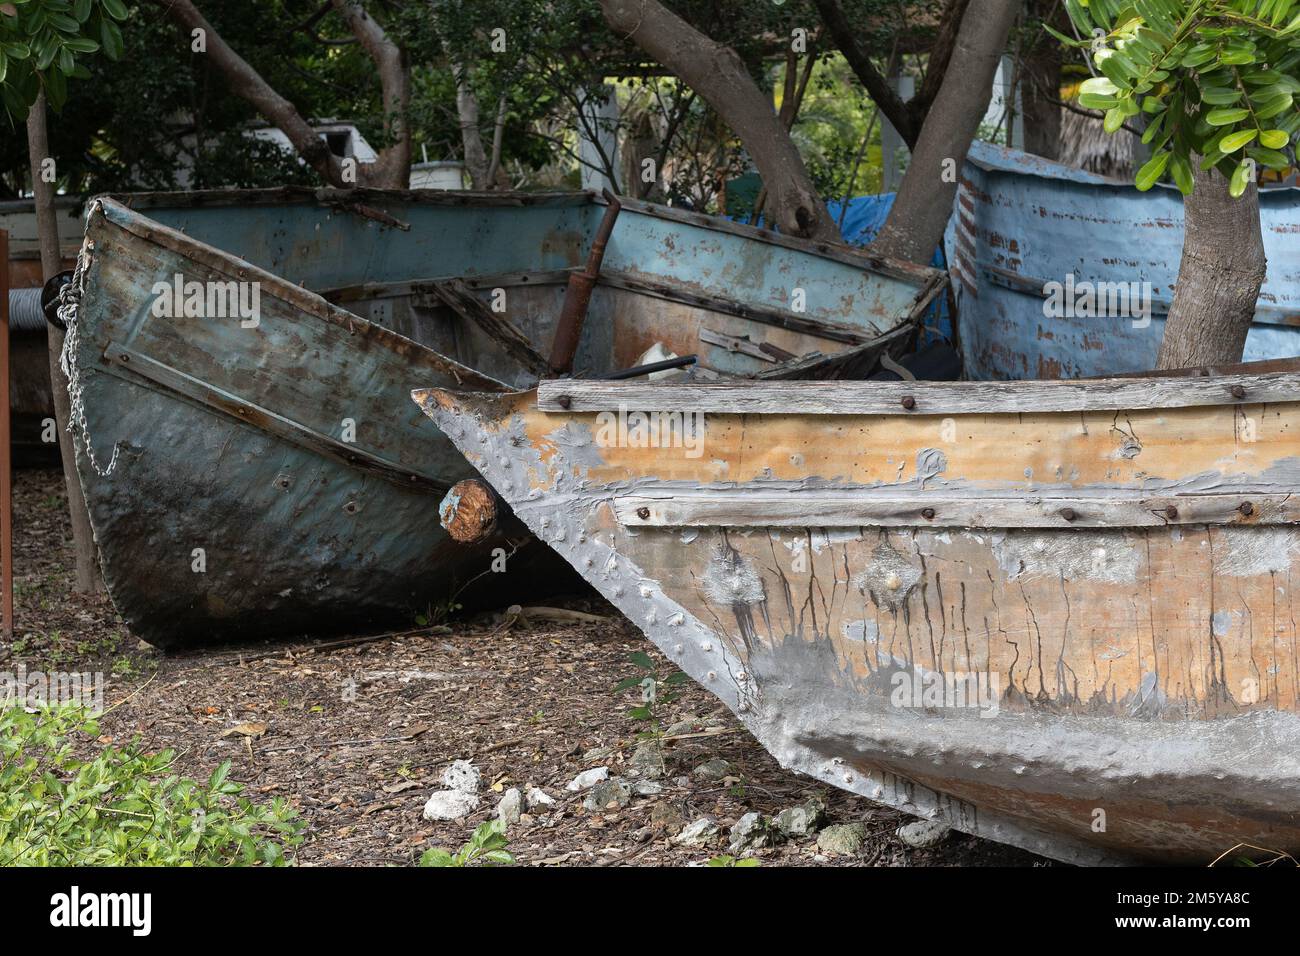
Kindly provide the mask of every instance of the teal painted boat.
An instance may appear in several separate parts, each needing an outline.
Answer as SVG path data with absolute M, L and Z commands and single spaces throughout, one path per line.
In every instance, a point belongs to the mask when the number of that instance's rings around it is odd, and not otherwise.
M 542 194 L 275 190 L 271 191 L 143 195 L 93 200 L 66 314 L 80 472 L 111 598 L 135 634 L 160 647 L 310 632 L 312 636 L 405 624 L 434 607 L 500 598 L 502 556 L 514 598 L 563 568 L 518 525 L 507 520 L 491 539 L 474 548 L 453 543 L 439 525 L 436 504 L 450 486 L 475 472 L 442 433 L 429 427 L 407 396 L 416 384 L 500 392 L 535 384 L 556 331 L 570 278 L 585 260 L 607 206 L 591 194 Z M 576 375 L 595 378 L 639 364 L 645 356 L 699 356 L 691 377 L 836 377 L 864 373 L 886 349 L 901 349 L 945 280 L 941 272 L 861 256 L 842 246 L 818 246 L 677 210 L 625 201 L 607 247 L 577 348 Z

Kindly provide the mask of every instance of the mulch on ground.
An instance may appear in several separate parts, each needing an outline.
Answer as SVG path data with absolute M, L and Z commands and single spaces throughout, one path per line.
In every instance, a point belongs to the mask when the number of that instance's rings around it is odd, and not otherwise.
M 613 693 L 614 684 L 638 672 L 628 655 L 648 652 L 665 675 L 673 668 L 633 627 L 595 597 L 570 599 L 563 606 L 599 616 L 597 621 L 521 620 L 497 613 L 375 639 L 313 643 L 305 639 L 164 655 L 131 637 L 105 597 L 72 592 L 71 551 L 60 474 L 53 470 L 19 471 L 15 489 L 17 629 L 14 647 L 0 650 L 0 667 L 104 671 L 108 704 L 121 703 L 102 721 L 102 732 L 119 743 L 138 737 L 150 749 L 175 748 L 181 773 L 204 778 L 225 759 L 252 798 L 285 797 L 308 822 L 307 839 L 296 855 L 301 865 L 408 865 L 429 847 L 460 848 L 478 824 L 493 816 L 506 789 L 538 787 L 557 801 L 511 828 L 509 851 L 524 865 L 695 865 L 726 852 L 726 830 L 747 812 L 771 815 L 817 798 L 824 802 L 830 823 L 865 823 L 868 836 L 860 852 L 846 856 L 819 853 L 811 837 L 755 851 L 765 865 L 1031 865 L 1045 862 L 1030 854 L 956 833 L 929 850 L 910 849 L 894 833 L 910 817 L 782 769 L 713 697 L 692 683 L 656 717 L 660 728 L 683 724 L 663 746 L 665 765 L 659 792 L 606 812 L 583 809 L 584 794 L 564 790 L 578 773 L 602 765 L 621 778 L 648 724 L 628 716 L 636 692 Z M 469 758 L 483 774 L 480 808 L 461 820 L 430 822 L 421 811 L 449 762 Z M 670 839 L 682 826 L 703 817 L 714 819 L 722 834 L 706 846 L 682 846 Z

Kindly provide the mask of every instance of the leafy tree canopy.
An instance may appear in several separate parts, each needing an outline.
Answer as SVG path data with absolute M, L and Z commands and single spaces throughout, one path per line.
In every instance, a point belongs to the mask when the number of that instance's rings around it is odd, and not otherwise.
M 1129 119 L 1145 114 L 1147 125 L 1142 139 L 1152 147 L 1152 157 L 1136 174 L 1138 188 L 1149 189 L 1167 173 L 1185 195 L 1192 193 L 1194 161 L 1205 171 L 1216 167 L 1229 181 L 1230 195 L 1242 196 L 1259 166 L 1282 170 L 1294 163 L 1294 141 L 1300 122 L 1293 98 L 1300 92 L 1300 11 L 1293 0 L 1064 0 L 1078 39 L 1052 31 L 1065 44 L 1087 49 L 1099 73 L 1081 86 L 1080 105 L 1105 111 L 1105 129 L 1113 133 Z

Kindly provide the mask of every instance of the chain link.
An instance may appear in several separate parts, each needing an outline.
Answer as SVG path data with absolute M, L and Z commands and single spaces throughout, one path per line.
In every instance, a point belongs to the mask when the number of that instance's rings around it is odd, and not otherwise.
M 91 444 L 85 412 L 77 353 L 79 345 L 78 313 L 84 289 L 84 279 L 90 265 L 94 248 L 93 241 L 87 238 L 79 251 L 72 279 L 59 291 L 57 313 L 66 330 L 60 361 L 60 366 L 66 378 L 70 409 L 67 429 L 75 444 L 79 431 L 86 458 L 95 473 L 102 477 L 111 475 L 117 463 L 120 445 L 115 443 L 107 468 L 101 466 Z

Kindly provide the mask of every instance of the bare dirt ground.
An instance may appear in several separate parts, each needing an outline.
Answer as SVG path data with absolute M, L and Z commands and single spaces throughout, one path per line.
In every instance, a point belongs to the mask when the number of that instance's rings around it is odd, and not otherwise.
M 754 853 L 766 865 L 874 866 L 1032 865 L 1046 862 L 1027 853 L 954 833 L 933 849 L 913 850 L 894 835 L 909 817 L 781 769 L 715 699 L 691 682 L 657 717 L 661 728 L 679 725 L 663 743 L 664 769 L 656 795 L 634 796 L 625 807 L 593 811 L 564 786 L 582 771 L 606 765 L 612 776 L 624 777 L 646 723 L 629 717 L 633 693 L 614 694 L 613 685 L 637 672 L 628 655 L 648 652 L 665 675 L 672 667 L 614 611 L 592 598 L 567 600 L 564 606 L 599 614 L 600 622 L 507 621 L 500 613 L 454 622 L 448 627 L 315 647 L 303 640 L 164 656 L 131 637 L 105 597 L 79 597 L 71 589 L 71 553 L 61 477 L 55 470 L 19 471 L 15 492 L 17 627 L 14 646 L 0 650 L 0 666 L 105 672 L 107 703 L 123 701 L 102 723 L 104 734 L 121 744 L 137 736 L 149 749 L 176 748 L 181 773 L 204 778 L 224 759 L 252 797 L 284 796 L 308 821 L 308 837 L 296 856 L 302 865 L 407 865 L 431 846 L 457 850 L 511 787 L 539 787 L 556 801 L 511 828 L 509 850 L 524 865 L 696 865 L 727 851 L 727 829 L 747 812 L 769 815 L 820 798 L 831 824 L 864 823 L 867 838 L 858 852 L 840 855 L 818 851 L 815 836 L 786 840 Z M 478 810 L 457 821 L 429 822 L 421 814 L 445 767 L 455 759 L 471 759 L 483 775 Z M 705 845 L 682 846 L 671 839 L 683 826 L 707 816 L 722 832 Z

